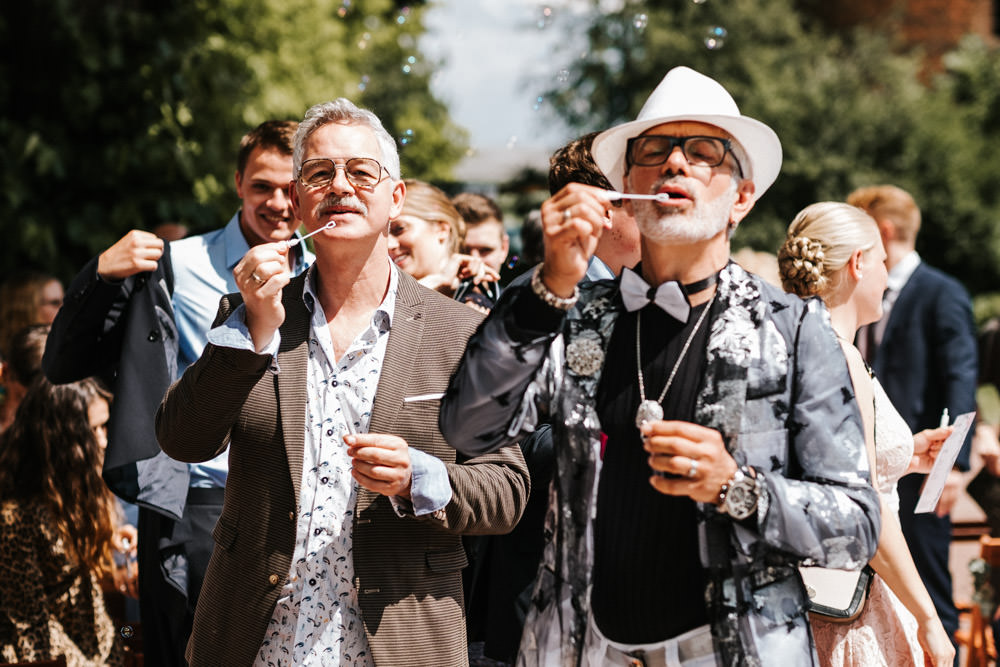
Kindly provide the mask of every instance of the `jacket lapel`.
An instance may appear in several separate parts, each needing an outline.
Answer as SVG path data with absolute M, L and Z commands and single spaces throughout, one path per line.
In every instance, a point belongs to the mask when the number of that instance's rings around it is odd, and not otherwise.
M 746 402 L 749 369 L 753 359 L 760 354 L 759 326 L 763 313 L 763 306 L 756 284 L 737 264 L 730 262 L 720 273 L 717 291 L 710 315 L 711 327 L 707 343 L 705 380 L 697 398 L 696 422 L 720 431 L 729 447 L 732 437 L 741 431 L 742 406 Z
M 282 301 L 286 312 L 285 321 L 280 329 L 281 339 L 278 355 L 280 371 L 276 376 L 278 404 L 287 459 L 295 494 L 295 503 L 299 505 L 304 450 L 306 402 L 307 397 L 308 343 L 311 316 L 302 298 L 306 274 L 304 273 L 292 280 L 285 289 Z

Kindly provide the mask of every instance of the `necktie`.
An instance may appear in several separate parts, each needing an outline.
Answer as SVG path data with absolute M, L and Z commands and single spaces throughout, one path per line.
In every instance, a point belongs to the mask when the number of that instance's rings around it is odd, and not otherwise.
M 687 322 L 690 311 L 690 305 L 682 285 L 676 281 L 668 281 L 653 289 L 640 275 L 628 268 L 623 268 L 621 278 L 620 289 L 626 309 L 631 312 L 642 308 L 651 302 L 656 303 L 663 311 L 683 323 Z

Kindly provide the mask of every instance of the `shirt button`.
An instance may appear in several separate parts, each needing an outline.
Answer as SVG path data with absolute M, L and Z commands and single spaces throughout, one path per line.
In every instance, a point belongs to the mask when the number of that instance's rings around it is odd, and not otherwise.
M 340 384 L 339 383 L 337 380 L 332 380 L 331 382 L 331 386 L 336 387 Z
M 326 433 L 327 436 L 332 436 L 334 432 L 333 429 L 329 429 Z
M 327 484 L 329 482 L 329 478 L 327 477 L 324 477 L 320 479 L 323 484 Z
M 311 586 L 315 586 L 316 584 L 316 580 L 315 578 L 311 578 L 310 580 L 309 578 L 309 585 Z
M 268 578 L 269 583 L 272 585 L 277 585 L 279 581 L 279 577 L 275 574 L 271 574 Z

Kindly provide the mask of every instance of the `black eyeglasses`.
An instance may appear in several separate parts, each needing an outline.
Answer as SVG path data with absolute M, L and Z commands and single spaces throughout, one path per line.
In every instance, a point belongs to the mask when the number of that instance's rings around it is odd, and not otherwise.
M 311 188 L 325 187 L 334 179 L 337 169 L 342 168 L 348 181 L 355 187 L 366 188 L 373 188 L 381 182 L 383 170 L 387 172 L 376 159 L 359 157 L 347 159 L 341 164 L 330 158 L 317 158 L 306 160 L 301 166 L 298 179 L 305 186 Z
M 731 151 L 732 146 L 730 141 L 719 137 L 703 136 L 692 136 L 678 137 L 659 135 L 642 135 L 628 140 L 626 154 L 629 166 L 657 166 L 666 162 L 675 147 L 679 146 L 688 163 L 695 166 L 715 167 L 723 163 L 727 152 Z

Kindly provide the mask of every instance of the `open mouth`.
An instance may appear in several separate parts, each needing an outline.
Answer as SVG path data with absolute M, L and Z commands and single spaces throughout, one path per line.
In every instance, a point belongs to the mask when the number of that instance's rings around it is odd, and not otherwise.
M 674 185 L 665 185 L 660 187 L 656 194 L 661 195 L 666 195 L 669 202 L 674 202 L 687 201 L 691 200 L 689 193 L 681 187 Z M 662 202 L 662 199 L 658 199 L 658 202 Z

